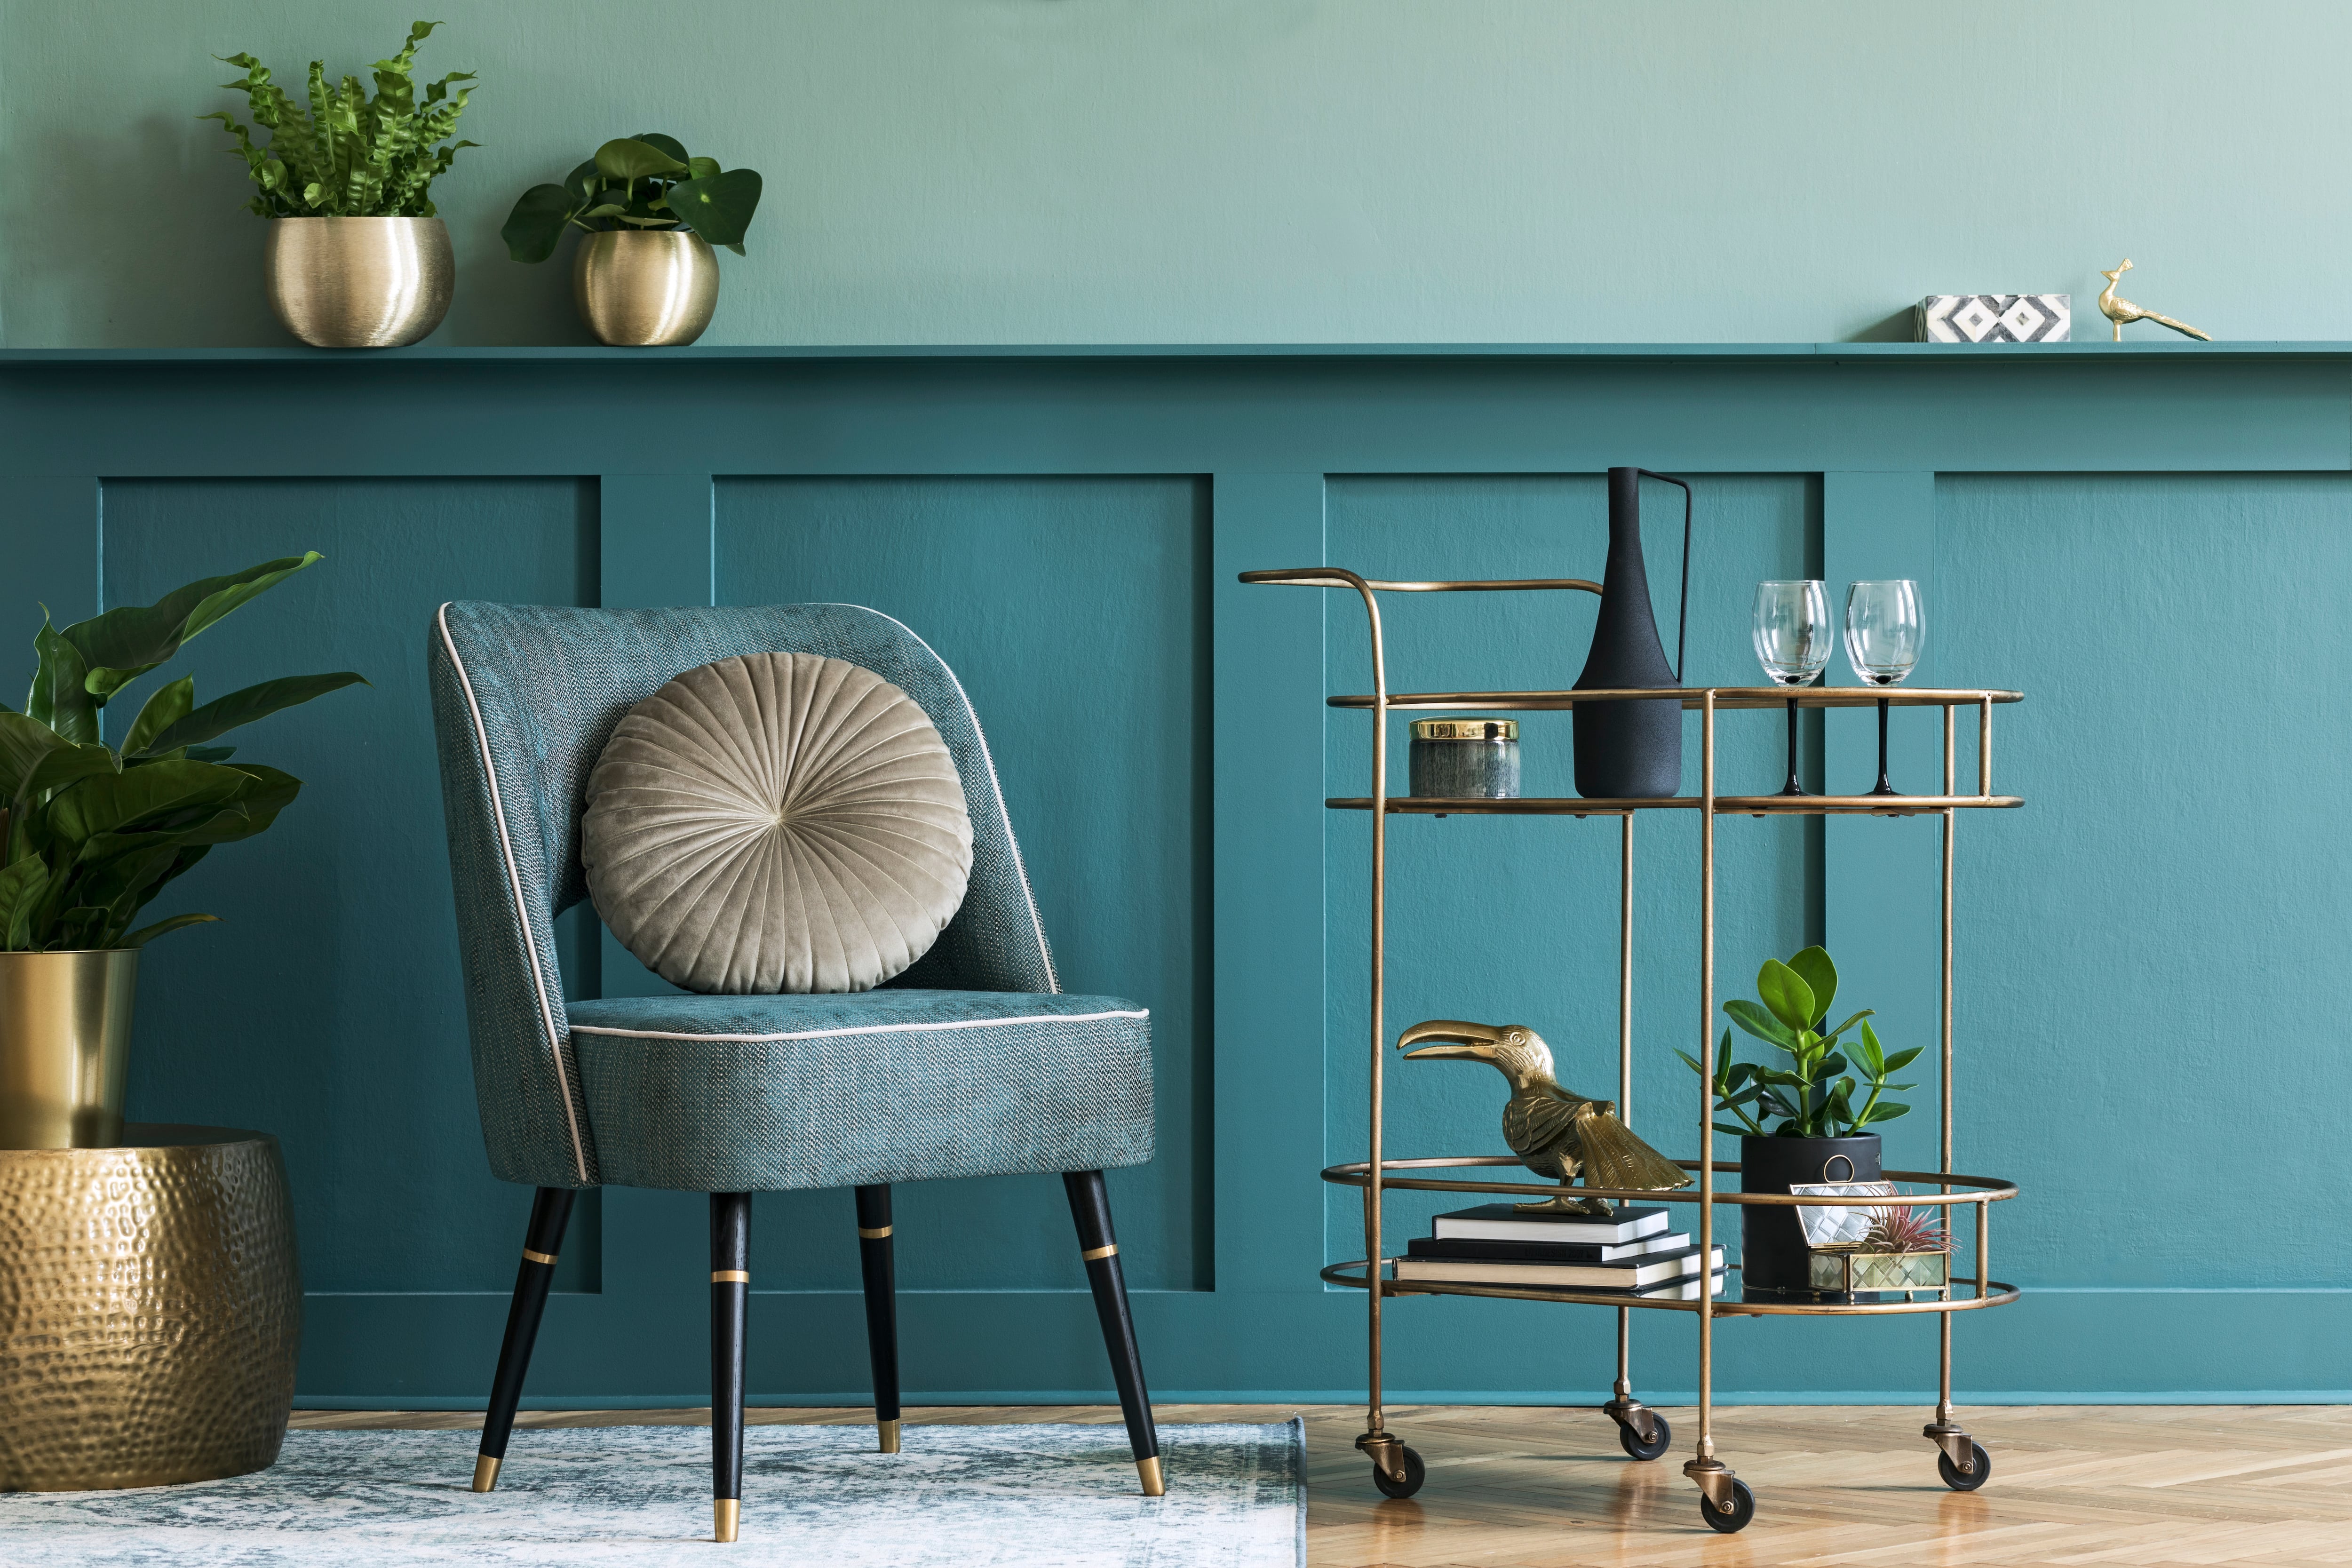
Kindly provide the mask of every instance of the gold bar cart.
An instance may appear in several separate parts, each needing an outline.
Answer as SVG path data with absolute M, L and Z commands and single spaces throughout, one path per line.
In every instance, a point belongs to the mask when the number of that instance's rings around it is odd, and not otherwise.
M 1720 1533 L 1739 1531 L 1754 1517 L 1754 1496 L 1715 1453 L 1712 1403 L 1714 1327 L 1717 1317 L 1938 1315 L 1937 1405 L 1922 1435 L 1937 1444 L 1940 1476 L 1954 1489 L 1973 1490 L 1990 1477 L 1990 1457 L 1958 1423 L 1952 1401 L 1952 1314 L 2014 1302 L 2020 1291 L 1989 1275 L 1990 1205 L 2017 1195 L 2013 1184 L 1952 1171 L 1953 840 L 1959 810 L 2020 807 L 2022 799 L 1991 793 L 1991 710 L 2022 697 L 2006 690 L 1878 688 L 1730 688 L 1390 693 L 1379 596 L 1383 592 L 1601 591 L 1587 579 L 1382 582 L 1328 566 L 1240 574 L 1242 583 L 1352 590 L 1368 614 L 1373 691 L 1326 698 L 1330 708 L 1370 711 L 1373 721 L 1370 795 L 1326 800 L 1327 807 L 1371 814 L 1370 1158 L 1325 1169 L 1325 1182 L 1363 1189 L 1366 1258 L 1325 1267 L 1324 1279 L 1368 1292 L 1369 1354 L 1366 1430 L 1356 1444 L 1372 1461 L 1375 1484 L 1389 1497 L 1411 1496 L 1423 1479 L 1421 1459 L 1386 1427 L 1382 1405 L 1383 1303 L 1391 1296 L 1455 1295 L 1602 1305 L 1617 1310 L 1617 1367 L 1612 1397 L 1604 1406 L 1631 1458 L 1654 1460 L 1672 1442 L 1666 1422 L 1633 1395 L 1629 1343 L 1632 1310 L 1695 1312 L 1700 1332 L 1696 1450 L 1683 1470 L 1700 1488 L 1702 1519 Z M 1696 810 L 1700 816 L 1701 955 L 1698 1059 L 1712 1062 L 1715 1019 L 1715 834 L 1718 816 L 1936 815 L 1941 818 L 1938 1170 L 1885 1172 L 1886 1179 L 1933 1185 L 1937 1191 L 1871 1200 L 1874 1206 L 1930 1206 L 1974 1211 L 1974 1276 L 1899 1300 L 1817 1300 L 1667 1299 L 1484 1284 L 1395 1281 L 1383 1243 L 1382 1197 L 1391 1189 L 1551 1198 L 1556 1185 L 1421 1173 L 1518 1166 L 1513 1155 L 1390 1161 L 1383 1154 L 1387 822 L 1394 815 L 1617 816 L 1620 825 L 1619 1114 L 1631 1126 L 1633 819 L 1652 810 Z M 1388 715 L 1459 710 L 1566 711 L 1583 702 L 1675 700 L 1701 713 L 1701 793 L 1690 797 L 1448 799 L 1393 796 L 1389 790 Z M 1805 708 L 1934 707 L 1943 711 L 1942 793 L 1931 795 L 1724 795 L 1716 792 L 1717 714 L 1732 710 L 1784 710 L 1791 699 Z M 1697 1204 L 1699 1258 L 1711 1257 L 1718 1205 L 1826 1205 L 1853 1200 L 1717 1191 L 1716 1177 L 1740 1165 L 1707 1158 L 1675 1162 L 1697 1174 L 1696 1190 L 1668 1193 L 1580 1188 L 1578 1195 Z M 1973 707 L 1978 731 L 1976 792 L 1956 793 L 1956 712 Z M 1701 1079 L 1699 1147 L 1712 1153 L 1713 1084 Z

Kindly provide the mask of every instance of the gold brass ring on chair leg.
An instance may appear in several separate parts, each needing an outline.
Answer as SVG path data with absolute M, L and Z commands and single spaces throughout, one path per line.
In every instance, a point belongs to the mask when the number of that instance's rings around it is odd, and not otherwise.
M 900 1424 L 898 1419 L 877 1421 L 878 1451 L 885 1454 L 896 1454 L 901 1452 Z
M 1157 1498 L 1165 1494 L 1165 1486 L 1160 1458 L 1155 1456 L 1136 1461 L 1142 1486 L 1143 1496 Z
M 740 1500 L 731 1499 L 715 1499 L 714 1503 L 714 1535 L 717 1542 L 735 1542 L 739 1537 Z
M 502 1461 L 501 1458 L 483 1455 L 478 1457 L 471 1489 L 477 1493 L 488 1493 L 495 1489 Z

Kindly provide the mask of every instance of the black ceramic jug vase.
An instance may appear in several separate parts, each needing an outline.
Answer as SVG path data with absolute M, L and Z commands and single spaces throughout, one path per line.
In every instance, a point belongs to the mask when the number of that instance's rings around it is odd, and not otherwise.
M 1665 658 L 1652 609 L 1640 531 L 1638 468 L 1612 468 L 1608 470 L 1610 539 L 1601 598 L 1588 659 L 1575 683 L 1575 689 L 1672 689 L 1679 685 L 1674 668 Z M 1681 783 L 1682 710 L 1678 700 L 1582 703 L 1573 710 L 1574 775 L 1578 795 L 1590 798 L 1670 797 L 1678 794 Z

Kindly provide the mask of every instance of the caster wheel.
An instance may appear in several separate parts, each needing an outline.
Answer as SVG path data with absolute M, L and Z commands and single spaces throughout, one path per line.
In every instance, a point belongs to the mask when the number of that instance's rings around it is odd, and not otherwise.
M 1710 1528 L 1720 1533 L 1735 1533 L 1744 1529 L 1753 1520 L 1756 1506 L 1753 1494 L 1745 1483 L 1735 1479 L 1732 1483 L 1732 1505 L 1729 1511 L 1724 1511 L 1702 1493 L 1701 1500 L 1702 1516 Z
M 1981 1446 L 1971 1442 L 1972 1468 L 1965 1473 L 1955 1465 L 1948 1455 L 1939 1451 L 1937 1460 L 1938 1472 L 1946 1485 L 1955 1490 L 1964 1492 L 1977 1490 L 1990 1479 L 1991 1468 L 1989 1456 Z
M 1422 1458 L 1409 1447 L 1402 1447 L 1402 1454 L 1405 1474 L 1402 1479 L 1398 1479 L 1376 1464 L 1373 1468 L 1373 1478 L 1377 1489 L 1388 1498 L 1400 1500 L 1412 1497 L 1421 1489 L 1425 1479 L 1425 1468 Z
M 1667 1451 L 1672 1442 L 1671 1427 L 1664 1418 L 1653 1413 L 1654 1435 L 1646 1444 L 1631 1426 L 1621 1426 L 1618 1430 L 1621 1446 L 1630 1458 L 1642 1461 L 1656 1460 Z

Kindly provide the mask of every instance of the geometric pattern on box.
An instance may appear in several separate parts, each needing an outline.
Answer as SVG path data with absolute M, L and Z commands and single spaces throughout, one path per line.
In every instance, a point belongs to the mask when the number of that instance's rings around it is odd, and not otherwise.
M 0 1494 L 0 1562 L 58 1568 L 376 1568 L 407 1563 L 474 1568 L 1051 1568 L 1149 1563 L 1157 1568 L 1295 1568 L 1303 1563 L 1304 1434 L 1292 1423 L 1174 1425 L 1167 1428 L 1170 1495 L 1139 1498 L 1118 1427 L 1081 1425 L 909 1426 L 901 1454 L 877 1457 L 866 1429 L 834 1426 L 761 1426 L 747 1435 L 747 1477 L 770 1503 L 725 1552 L 713 1552 L 709 1518 L 686 1479 L 709 1465 L 698 1426 L 642 1426 L 531 1432 L 532 1465 L 497 1493 L 478 1497 L 450 1482 L 470 1462 L 470 1431 L 294 1431 L 274 1467 L 229 1480 L 103 1492 Z
M 427 626 L 428 660 L 478 1106 L 494 1175 L 537 1187 L 478 1452 L 473 1491 L 495 1490 L 576 1192 L 612 1182 L 709 1193 L 712 1520 L 718 1541 L 735 1541 L 741 1518 L 752 1193 L 781 1188 L 854 1187 L 879 1447 L 897 1453 L 900 1424 L 891 1183 L 993 1173 L 1060 1172 L 1142 1491 L 1159 1497 L 1163 1476 L 1103 1172 L 1152 1158 L 1152 1080 L 1147 1010 L 1122 998 L 1063 994 L 977 715 L 952 671 L 916 633 L 879 611 L 846 605 L 608 609 L 447 603 Z M 686 670 L 778 653 L 839 662 L 910 700 L 944 748 L 969 834 L 969 882 L 935 942 L 882 987 L 823 994 L 615 998 L 567 1005 L 553 921 L 589 893 L 582 852 L 588 779 L 625 717 Z
M 2071 322 L 2071 294 L 2046 294 L 1928 296 L 1915 311 L 1916 341 L 1940 342 L 2056 342 L 2068 341 Z

